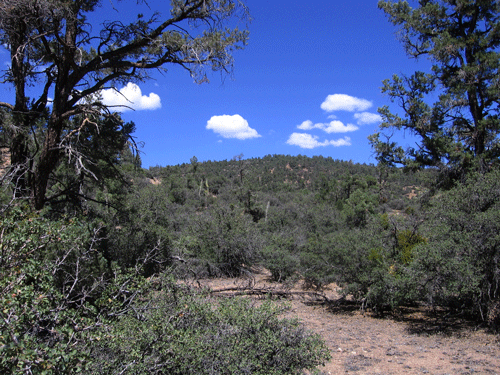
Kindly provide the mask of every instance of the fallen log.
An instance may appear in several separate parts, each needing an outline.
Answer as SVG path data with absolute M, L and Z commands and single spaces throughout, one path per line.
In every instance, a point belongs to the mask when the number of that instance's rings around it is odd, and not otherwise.
M 251 288 L 241 287 L 226 287 L 228 288 L 215 289 L 211 289 L 210 294 L 229 296 L 231 297 L 236 296 L 248 295 L 249 296 L 267 296 L 285 298 L 293 298 L 293 296 L 298 296 L 314 298 L 317 300 L 321 300 L 323 303 L 327 303 L 332 302 L 327 296 L 322 293 L 313 291 L 295 291 L 283 290 L 268 288 L 257 288 L 249 287 Z

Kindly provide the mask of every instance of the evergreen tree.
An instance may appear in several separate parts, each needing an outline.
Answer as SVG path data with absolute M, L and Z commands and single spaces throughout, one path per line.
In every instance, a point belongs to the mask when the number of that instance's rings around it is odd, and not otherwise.
M 45 205 L 47 188 L 52 173 L 67 153 L 61 146 L 67 134 L 78 134 L 95 125 L 87 119 L 92 116 L 109 116 L 111 111 L 100 99 L 101 90 L 120 84 L 142 81 L 150 77 L 150 71 L 160 69 L 169 64 L 179 65 L 186 69 L 197 82 L 207 81 L 205 69 L 226 72 L 232 68 L 232 50 L 244 47 L 248 31 L 225 27 L 233 20 L 247 17 L 247 10 L 241 0 L 171 0 L 167 17 L 155 12 L 149 19 L 140 14 L 130 25 L 117 20 L 104 22 L 100 28 L 88 23 L 87 15 L 98 10 L 102 2 L 98 0 L 67 1 L 63 0 L 5 0 L 0 3 L 0 43 L 10 52 L 11 63 L 6 74 L 6 81 L 16 89 L 14 103 L 0 102 L 0 107 L 6 108 L 12 115 L 2 126 L 8 131 L 12 165 L 11 174 L 17 196 L 30 198 L 34 209 L 40 209 Z M 37 130 L 43 137 L 35 154 L 29 148 L 30 139 Z M 27 87 L 35 83 L 42 89 L 38 97 L 28 98 Z M 77 115 L 83 117 L 81 122 L 70 121 Z M 49 93 L 53 94 L 52 104 L 49 108 Z
M 388 106 L 378 109 L 384 119 L 380 129 L 409 131 L 419 139 L 417 147 L 405 149 L 391 141 L 391 137 L 380 133 L 373 134 L 370 139 L 380 162 L 392 165 L 400 163 L 408 167 L 436 167 L 455 178 L 471 168 L 485 171 L 491 163 L 498 161 L 500 150 L 498 135 L 500 131 L 499 111 L 500 89 L 500 62 L 498 50 L 500 42 L 499 2 L 494 0 L 421 0 L 413 9 L 407 1 L 380 1 L 378 5 L 387 15 L 393 24 L 400 27 L 400 37 L 407 53 L 411 58 L 428 57 L 433 64 L 431 73 L 418 71 L 410 76 L 396 75 L 384 81 L 382 91 L 387 94 L 392 102 L 396 102 L 403 112 L 402 116 L 391 112 Z M 432 98 L 438 98 L 435 103 L 429 104 Z

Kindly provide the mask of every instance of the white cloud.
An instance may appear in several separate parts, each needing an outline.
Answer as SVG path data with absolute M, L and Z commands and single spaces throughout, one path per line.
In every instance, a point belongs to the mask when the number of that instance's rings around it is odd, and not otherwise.
M 301 124 L 297 126 L 298 129 L 305 130 L 319 129 L 324 131 L 329 134 L 332 133 L 342 133 L 355 131 L 359 129 L 356 125 L 350 124 L 345 125 L 340 121 L 336 120 L 329 123 L 321 123 L 313 124 L 313 121 L 307 120 Z
M 363 113 L 358 113 L 354 114 L 354 118 L 357 120 L 357 124 L 360 125 L 364 125 L 368 124 L 379 123 L 382 121 L 382 117 L 378 114 L 366 112 L 361 112 Z
M 225 138 L 236 138 L 241 140 L 253 138 L 261 137 L 255 129 L 250 128 L 248 122 L 243 118 L 237 114 L 232 116 L 228 115 L 217 116 L 213 116 L 207 123 L 206 129 L 210 129 L 219 134 Z
M 351 146 L 351 141 L 350 137 L 346 137 L 336 140 L 331 140 L 329 144 L 335 147 L 347 146 Z
M 324 102 L 321 104 L 321 108 L 327 112 L 340 111 L 351 111 L 349 112 L 358 111 L 364 111 L 372 106 L 372 102 L 365 99 L 362 99 L 343 94 L 335 94 L 331 95 L 328 95 Z
M 301 124 L 297 126 L 298 129 L 305 130 L 310 130 L 314 128 L 315 128 L 315 126 L 312 121 L 308 120 L 305 121 L 301 123 Z
M 302 148 L 312 149 L 317 147 L 332 146 L 336 147 L 345 146 L 351 146 L 351 141 L 349 137 L 345 137 L 341 139 L 335 140 L 326 140 L 322 142 L 318 141 L 318 136 L 314 136 L 309 134 L 303 133 L 292 133 L 287 141 L 287 144 L 292 145 L 298 146 Z
M 150 93 L 149 96 L 143 95 L 139 86 L 130 82 L 118 92 L 114 89 L 101 90 L 102 102 L 108 106 L 122 106 L 117 110 L 124 112 L 131 109 L 136 110 L 152 110 L 161 108 L 161 101 L 159 96 L 154 93 Z
M 352 124 L 349 124 L 345 125 L 340 121 L 335 120 L 337 121 L 331 121 L 331 122 L 327 124 L 322 124 L 325 126 L 322 130 L 330 134 L 331 133 L 342 133 L 355 131 L 359 129 L 358 127 Z

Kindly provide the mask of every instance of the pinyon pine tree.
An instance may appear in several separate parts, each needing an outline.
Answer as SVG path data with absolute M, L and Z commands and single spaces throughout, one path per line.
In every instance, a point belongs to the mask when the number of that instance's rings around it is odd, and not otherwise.
M 401 164 L 409 168 L 426 167 L 436 167 L 454 179 L 471 169 L 486 171 L 492 163 L 497 162 L 500 155 L 500 145 L 498 137 L 500 130 L 499 110 L 500 90 L 500 59 L 499 51 L 500 41 L 499 2 L 494 0 L 419 0 L 413 8 L 408 1 L 380 1 L 378 5 L 388 16 L 390 21 L 399 28 L 399 36 L 410 58 L 428 57 L 432 63 L 432 70 L 428 72 L 417 71 L 410 76 L 398 75 L 384 81 L 382 91 L 401 108 L 401 115 L 391 112 L 388 106 L 378 109 L 382 117 L 381 132 L 373 134 L 370 139 L 380 162 L 390 165 Z M 416 146 L 404 149 L 391 140 L 391 135 L 396 130 L 408 131 L 419 139 Z

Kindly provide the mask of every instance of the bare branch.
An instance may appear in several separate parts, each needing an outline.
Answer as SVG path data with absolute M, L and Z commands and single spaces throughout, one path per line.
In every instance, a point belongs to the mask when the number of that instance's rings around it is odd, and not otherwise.
M 10 110 L 14 110 L 14 106 L 11 104 L 4 102 L 0 102 L 0 107 L 4 107 L 10 109 Z

